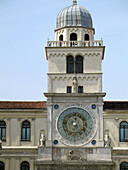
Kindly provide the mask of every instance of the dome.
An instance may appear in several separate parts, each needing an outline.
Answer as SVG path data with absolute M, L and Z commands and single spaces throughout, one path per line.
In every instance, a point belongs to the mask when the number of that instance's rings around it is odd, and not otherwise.
M 65 8 L 61 11 L 59 13 L 57 17 L 57 28 L 74 26 L 81 26 L 89 28 L 93 28 L 92 19 L 92 18 L 89 12 L 86 8 L 78 6 L 77 3 L 77 1 L 75 0 L 73 1 L 73 5 Z

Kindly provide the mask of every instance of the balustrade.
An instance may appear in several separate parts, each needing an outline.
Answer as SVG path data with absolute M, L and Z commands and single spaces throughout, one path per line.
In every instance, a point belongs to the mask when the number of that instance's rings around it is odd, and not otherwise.
M 88 41 L 49 41 L 48 39 L 47 43 L 47 47 L 82 47 L 97 46 L 103 46 L 103 40 L 101 39 L 102 40 Z

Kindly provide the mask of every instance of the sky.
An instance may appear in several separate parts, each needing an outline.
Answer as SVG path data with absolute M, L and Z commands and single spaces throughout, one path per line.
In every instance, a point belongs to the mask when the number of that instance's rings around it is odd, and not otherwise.
M 56 27 L 56 22 L 57 14 L 64 8 L 71 5 L 73 0 L 51 0 L 47 1 L 43 0 L 0 0 L 0 101 L 38 101 L 47 100 L 42 93 L 47 92 L 47 72 L 48 63 L 46 59 L 45 48 L 47 44 L 47 39 L 53 40 L 55 39 L 54 30 Z M 128 55 L 127 51 L 128 47 L 128 0 L 78 0 L 78 5 L 84 7 L 89 10 L 92 16 L 93 20 L 93 25 L 96 32 L 95 36 L 95 40 L 99 40 L 103 37 L 104 45 L 106 46 L 105 51 L 105 57 L 103 61 L 103 91 L 106 92 L 106 96 L 103 100 L 112 101 L 128 101 Z

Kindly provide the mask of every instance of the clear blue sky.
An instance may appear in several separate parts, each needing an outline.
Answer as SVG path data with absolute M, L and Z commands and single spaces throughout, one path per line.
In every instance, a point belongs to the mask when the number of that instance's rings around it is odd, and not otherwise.
M 47 92 L 47 62 L 45 52 L 45 48 L 48 37 L 50 40 L 54 40 L 54 30 L 56 27 L 56 18 L 59 11 L 65 7 L 70 6 L 73 0 L 51 0 L 47 1 L 43 0 L 0 0 L 0 100 L 31 100 L 29 101 L 35 100 L 37 101 L 42 100 L 46 100 L 42 92 Z M 103 89 L 107 94 L 104 100 L 128 100 L 128 28 L 128 0 L 78 0 L 78 5 L 86 7 L 90 12 L 92 16 L 93 20 L 93 24 L 96 31 L 95 39 L 99 39 L 102 37 L 104 41 L 104 45 L 106 46 L 105 54 L 105 58 L 103 62 Z

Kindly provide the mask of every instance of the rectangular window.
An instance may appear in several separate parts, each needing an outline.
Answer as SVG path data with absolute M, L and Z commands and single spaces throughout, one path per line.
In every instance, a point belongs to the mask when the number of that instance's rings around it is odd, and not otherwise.
M 69 86 L 67 88 L 67 93 L 72 93 L 72 88 L 73 87 Z
M 83 86 L 79 86 L 78 89 L 78 93 L 83 93 Z

